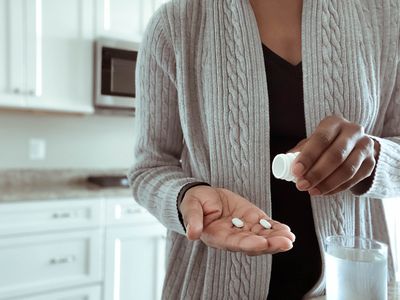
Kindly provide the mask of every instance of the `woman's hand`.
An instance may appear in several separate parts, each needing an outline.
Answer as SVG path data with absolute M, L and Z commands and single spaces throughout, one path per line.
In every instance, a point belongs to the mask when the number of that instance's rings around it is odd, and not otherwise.
M 214 188 L 207 186 L 195 186 L 187 191 L 180 205 L 180 209 L 186 226 L 187 236 L 190 240 L 196 240 L 200 239 L 209 246 L 215 248 L 245 253 L 252 256 L 270 253 L 271 254 L 286 251 L 292 248 L 292 244 L 295 238 L 288 226 L 272 220 L 261 210 L 244 198 L 226 189 L 218 188 Z M 259 219 L 266 219 L 272 224 L 272 229 L 264 229 L 259 223 Z M 241 219 L 244 223 L 244 228 L 237 228 L 233 226 L 232 221 L 235 217 Z
M 298 179 L 296 184 L 298 189 L 302 191 L 307 191 L 312 195 L 331 195 L 351 188 L 357 193 L 362 193 L 366 191 L 370 185 L 377 158 L 379 154 L 379 143 L 368 136 L 364 133 L 364 129 L 359 125 L 352 123 L 342 118 L 332 116 L 324 119 L 319 125 L 311 137 L 300 142 L 291 152 L 300 152 L 293 164 L 293 173 Z

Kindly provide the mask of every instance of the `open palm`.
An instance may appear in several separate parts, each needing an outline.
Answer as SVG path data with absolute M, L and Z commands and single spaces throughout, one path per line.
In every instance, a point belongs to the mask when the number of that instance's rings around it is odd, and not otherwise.
M 295 238 L 289 227 L 276 221 L 272 220 L 260 209 L 246 199 L 226 189 L 197 186 L 188 191 L 180 207 L 184 219 L 187 226 L 188 239 L 200 239 L 206 244 L 211 247 L 232 251 L 238 251 L 243 252 L 249 255 L 259 255 L 269 253 L 274 253 L 286 251 L 292 248 L 292 244 Z M 240 228 L 235 227 L 232 223 L 232 218 L 240 218 L 244 223 L 244 227 Z M 265 229 L 259 223 L 260 219 L 267 219 L 272 225 L 272 229 Z

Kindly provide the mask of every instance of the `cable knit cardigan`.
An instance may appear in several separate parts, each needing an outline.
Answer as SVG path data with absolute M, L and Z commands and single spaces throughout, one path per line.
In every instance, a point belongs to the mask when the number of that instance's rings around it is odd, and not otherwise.
M 267 299 L 272 255 L 254 257 L 210 248 L 200 241 L 188 241 L 178 217 L 177 197 L 182 187 L 191 182 L 204 181 L 215 187 L 225 187 L 245 197 L 271 216 L 270 181 L 269 129 L 267 81 L 258 27 L 249 0 L 173 0 L 162 6 L 150 21 L 140 49 L 137 67 L 137 100 L 135 162 L 129 173 L 134 199 L 148 209 L 168 230 L 167 251 L 168 257 L 163 299 Z M 364 195 L 355 195 L 348 191 L 331 196 L 318 196 L 311 199 L 316 232 L 322 252 L 324 237 L 334 234 L 360 235 L 389 243 L 381 198 L 400 195 L 400 85 L 399 54 L 400 0 L 304 0 L 302 18 L 302 41 L 305 119 L 307 134 L 311 134 L 322 119 L 330 115 L 338 115 L 364 126 L 367 133 L 375 137 L 382 145 L 372 185 Z M 324 273 L 308 296 L 324 294 Z M 391 257 L 389 263 L 390 277 L 394 278 Z

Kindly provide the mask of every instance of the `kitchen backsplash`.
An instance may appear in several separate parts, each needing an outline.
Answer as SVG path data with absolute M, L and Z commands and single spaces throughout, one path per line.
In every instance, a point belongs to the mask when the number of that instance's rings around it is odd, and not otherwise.
M 133 163 L 134 126 L 134 118 L 130 116 L 100 115 L 71 115 L 36 113 L 28 113 L 8 111 L 2 111 L 0 115 L 0 170 L 11 169 L 126 169 Z M 41 160 L 34 160 L 30 159 L 31 139 L 45 141 L 45 158 Z

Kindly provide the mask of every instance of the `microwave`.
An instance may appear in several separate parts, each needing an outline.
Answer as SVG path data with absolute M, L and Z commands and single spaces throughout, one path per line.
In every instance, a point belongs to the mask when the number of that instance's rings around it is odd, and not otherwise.
M 94 105 L 96 109 L 112 109 L 129 110 L 134 111 L 135 107 L 136 88 L 135 83 L 136 65 L 139 47 L 139 43 L 130 42 L 121 40 L 107 39 L 102 38 L 95 41 L 95 69 L 94 88 L 95 90 Z

